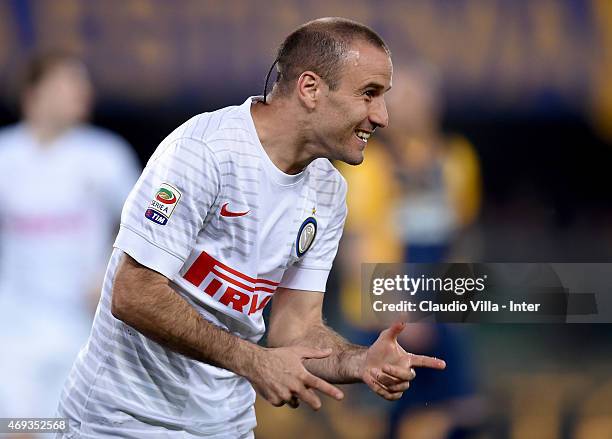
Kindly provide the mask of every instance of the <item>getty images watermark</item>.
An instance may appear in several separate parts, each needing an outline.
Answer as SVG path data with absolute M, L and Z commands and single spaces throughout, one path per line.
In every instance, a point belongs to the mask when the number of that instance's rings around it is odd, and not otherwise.
M 612 322 L 612 264 L 505 263 L 471 264 L 464 263 L 448 264 L 362 264 L 362 313 L 384 322 L 402 320 L 411 322 L 422 321 L 457 323 L 562 323 L 568 322 L 601 323 Z

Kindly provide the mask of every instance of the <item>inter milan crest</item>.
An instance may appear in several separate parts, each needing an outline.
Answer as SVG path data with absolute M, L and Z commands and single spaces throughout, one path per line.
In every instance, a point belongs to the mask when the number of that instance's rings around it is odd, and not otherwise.
M 296 252 L 298 257 L 302 257 L 309 249 L 312 245 L 316 236 L 317 230 L 317 220 L 313 217 L 308 217 L 301 225 L 297 236 L 296 243 Z

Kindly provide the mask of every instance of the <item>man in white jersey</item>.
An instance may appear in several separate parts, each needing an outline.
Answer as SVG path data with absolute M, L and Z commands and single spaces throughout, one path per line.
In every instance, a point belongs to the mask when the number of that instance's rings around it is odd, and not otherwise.
M 21 100 L 24 119 L 21 123 L 0 129 L 0 185 L 3 189 L 0 217 L 0 383 L 0 417 L 53 417 L 61 390 L 76 355 L 87 339 L 90 329 L 94 306 L 97 300 L 111 241 L 126 197 L 137 178 L 140 167 L 129 145 L 116 135 L 84 123 L 91 109 L 92 93 L 88 74 L 81 62 L 69 54 L 54 52 L 34 57 L 24 72 Z
M 346 183 L 328 159 L 360 164 L 369 135 L 388 121 L 383 94 L 391 87 L 392 66 L 387 46 L 371 29 L 347 19 L 319 19 L 302 26 L 288 36 L 278 51 L 278 79 L 268 99 L 249 98 L 241 105 L 195 116 L 170 134 L 155 151 L 124 207 L 121 224 L 89 342 L 80 353 L 62 395 L 58 414 L 70 419 L 69 437 L 194 437 L 229 438 L 253 437 L 255 391 L 272 404 L 297 406 L 300 400 L 317 410 L 322 404 L 315 390 L 341 400 L 344 394 L 330 383 L 364 382 L 385 399 L 397 400 L 415 376 L 413 367 L 445 368 L 442 360 L 407 353 L 395 342 L 404 325 L 397 324 L 384 331 L 370 348 L 352 345 L 323 324 L 321 313 L 323 294 L 346 216 Z M 263 308 L 272 300 L 268 347 L 255 345 L 264 332 Z

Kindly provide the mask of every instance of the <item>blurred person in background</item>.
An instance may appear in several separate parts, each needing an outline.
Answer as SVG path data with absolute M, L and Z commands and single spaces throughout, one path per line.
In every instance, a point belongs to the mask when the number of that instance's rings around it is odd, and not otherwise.
M 454 239 L 461 231 L 474 222 L 478 214 L 481 201 L 481 190 L 479 162 L 474 147 L 461 135 L 446 135 L 441 128 L 442 103 L 440 81 L 434 68 L 424 64 L 413 64 L 395 69 L 397 87 L 389 97 L 389 107 L 394 109 L 394 123 L 384 135 L 384 143 L 391 155 L 394 170 L 401 189 L 397 205 L 397 227 L 404 250 L 404 260 L 421 263 L 446 261 Z
M 24 72 L 20 97 L 23 121 L 0 130 L 0 179 L 4 194 L 0 219 L 0 344 L 0 417 L 52 417 L 55 413 L 62 385 L 78 352 L 89 331 L 113 231 L 117 225 L 122 205 L 138 175 L 139 165 L 131 147 L 118 136 L 85 123 L 92 109 L 93 95 L 89 74 L 81 61 L 69 53 L 53 52 L 33 58 Z
M 396 119 L 384 135 L 383 141 L 391 156 L 400 190 L 396 206 L 397 229 L 403 250 L 404 263 L 446 263 L 452 256 L 452 246 L 459 234 L 475 221 L 480 207 L 481 195 L 479 162 L 473 146 L 462 136 L 444 134 L 441 127 L 442 101 L 440 80 L 434 68 L 425 64 L 416 63 L 396 68 L 394 93 L 390 93 L 388 104 Z M 405 347 L 439 355 L 452 359 L 445 375 L 435 377 L 424 370 L 413 387 L 414 393 L 403 399 L 391 409 L 389 438 L 420 437 L 459 439 L 474 436 L 483 418 L 481 404 L 477 394 L 476 371 L 471 361 L 473 350 L 469 344 L 469 334 L 457 325 L 426 323 L 413 323 L 400 337 L 400 343 Z
M 339 163 L 338 168 L 347 180 L 349 190 L 347 201 L 349 213 L 341 249 L 341 307 L 347 327 L 345 331 L 354 342 L 367 344 L 375 339 L 379 329 L 377 322 L 364 321 L 360 311 L 360 271 L 362 263 L 395 263 L 402 262 L 431 263 L 446 262 L 455 238 L 476 219 L 480 204 L 480 175 L 478 159 L 472 145 L 460 135 L 447 136 L 441 129 L 441 96 L 439 80 L 434 69 L 425 64 L 415 63 L 395 67 L 393 90 L 388 94 L 387 105 L 393 120 L 378 140 L 369 141 L 366 166 L 352 167 Z M 387 438 L 411 437 L 452 438 L 469 437 L 483 420 L 480 400 L 477 396 L 476 372 L 470 362 L 471 350 L 465 333 L 458 326 L 430 323 L 411 323 L 397 339 L 404 348 L 450 359 L 445 374 L 434 376 L 426 370 L 419 372 L 419 380 L 398 403 L 388 408 L 380 407 L 380 412 L 388 410 L 390 420 Z M 351 419 L 355 410 L 360 410 L 361 419 L 371 419 L 363 425 L 376 425 L 375 418 L 381 415 L 369 407 L 353 407 L 345 417 Z M 338 431 L 347 430 L 342 425 L 342 414 L 334 413 Z M 381 437 L 372 430 L 370 437 Z

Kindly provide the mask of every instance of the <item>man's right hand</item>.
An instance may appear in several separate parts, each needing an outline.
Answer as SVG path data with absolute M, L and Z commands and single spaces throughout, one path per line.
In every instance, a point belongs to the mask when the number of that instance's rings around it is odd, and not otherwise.
M 251 383 L 259 394 L 274 406 L 280 406 L 287 404 L 295 408 L 300 400 L 308 404 L 315 410 L 321 409 L 321 402 L 319 397 L 314 391 L 315 389 L 337 400 L 342 400 L 344 395 L 341 390 L 307 371 L 303 364 L 304 359 L 317 359 L 326 358 L 332 353 L 331 349 L 319 349 L 297 346 L 276 348 L 266 348 L 258 349 L 253 362 L 244 375 Z

